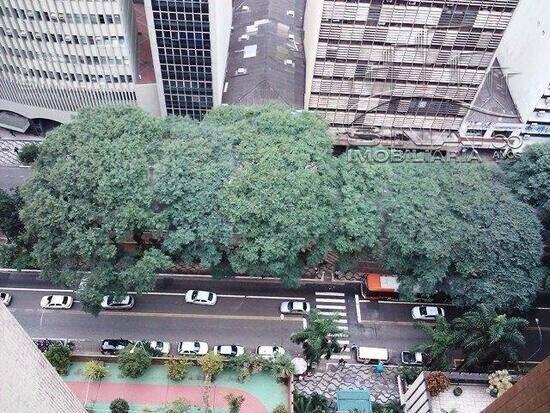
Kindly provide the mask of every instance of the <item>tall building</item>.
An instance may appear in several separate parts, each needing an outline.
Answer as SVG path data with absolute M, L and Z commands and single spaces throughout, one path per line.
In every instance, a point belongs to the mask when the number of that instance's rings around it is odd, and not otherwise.
M 224 79 L 231 28 L 232 12 L 231 0 L 144 0 L 148 17 L 152 51 L 162 115 L 186 115 L 200 120 L 210 108 L 221 104 Z
M 0 301 L 0 348 L 2 352 L 2 361 L 0 365 L 0 375 L 1 379 L 0 392 L 0 412 L 29 413 L 85 413 L 83 406 L 57 373 L 21 326 L 6 307 Z
M 336 133 L 359 137 L 371 134 L 413 142 L 419 146 L 436 146 L 448 139 L 458 140 L 458 131 L 478 93 L 498 47 L 519 0 L 311 0 L 307 3 L 305 19 L 306 80 L 305 107 L 323 113 Z
M 42 118 L 65 123 L 80 108 L 105 104 L 139 104 L 136 94 L 136 85 L 140 78 L 137 52 L 138 36 L 133 0 L 97 0 L 93 1 L 79 0 L 68 1 L 56 0 L 0 0 L 0 110 L 13 112 L 31 119 Z M 154 105 L 154 87 L 147 92 L 143 81 L 140 93 L 151 113 L 158 112 L 158 105 Z

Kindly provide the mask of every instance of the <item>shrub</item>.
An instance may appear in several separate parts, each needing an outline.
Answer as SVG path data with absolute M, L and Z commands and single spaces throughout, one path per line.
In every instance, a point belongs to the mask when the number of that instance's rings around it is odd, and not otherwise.
M 510 373 L 506 370 L 498 370 L 488 376 L 489 382 L 489 391 L 494 390 L 497 392 L 497 397 L 499 397 L 507 390 L 512 387 L 511 378 Z
M 412 384 L 416 379 L 425 369 L 422 367 L 407 366 L 403 366 L 399 368 L 399 375 L 404 379 L 407 384 Z
M 242 382 L 250 378 L 254 374 L 256 374 L 271 367 L 271 363 L 267 360 L 257 355 L 251 354 L 244 354 L 232 359 L 229 363 L 229 367 L 230 367 L 238 371 L 238 376 L 237 380 Z
M 130 408 L 128 402 L 125 400 L 121 398 L 116 398 L 118 399 L 113 400 L 110 405 L 110 409 L 111 413 L 128 413 Z
M 182 399 L 184 398 L 180 398 L 168 403 L 165 407 L 165 413 L 186 413 L 190 412 L 191 407 L 187 401 L 188 400 Z
M 294 365 L 289 355 L 287 353 L 282 355 L 277 355 L 271 363 L 271 370 L 273 375 L 278 379 L 285 381 L 292 377 L 294 375 L 295 371 Z
M 198 364 L 202 370 L 205 376 L 205 380 L 209 382 L 214 380 L 217 375 L 223 370 L 224 364 L 224 358 L 217 354 L 210 352 L 198 358 Z
M 93 380 L 100 380 L 107 376 L 108 371 L 106 367 L 104 362 L 100 361 L 93 360 L 88 362 L 84 366 L 83 371 L 83 375 L 87 378 Z
M 39 153 L 40 148 L 38 144 L 33 143 L 22 146 L 17 152 L 18 158 L 21 162 L 25 164 L 29 164 L 33 163 L 36 159 Z
M 45 354 L 46 357 L 50 363 L 56 370 L 60 375 L 67 375 L 68 371 L 71 364 L 71 352 L 68 347 L 57 344 L 49 347 Z
M 426 385 L 432 396 L 436 396 L 450 387 L 450 382 L 447 376 L 442 372 L 437 371 L 435 372 L 430 372 L 426 377 Z
M 288 409 L 282 404 L 278 404 L 273 410 L 272 413 L 288 413 Z
M 135 378 L 139 377 L 151 366 L 152 360 L 151 355 L 146 350 L 141 347 L 136 347 L 132 350 L 127 348 L 121 351 L 118 357 L 118 366 L 123 376 Z
M 229 413 L 239 413 L 242 405 L 243 404 L 245 400 L 244 396 L 240 395 L 235 395 L 231 393 L 225 396 L 225 398 L 229 405 Z
M 180 381 L 184 379 L 187 375 L 193 363 L 189 360 L 184 358 L 171 358 L 164 363 L 167 368 L 167 375 L 170 380 L 175 381 Z

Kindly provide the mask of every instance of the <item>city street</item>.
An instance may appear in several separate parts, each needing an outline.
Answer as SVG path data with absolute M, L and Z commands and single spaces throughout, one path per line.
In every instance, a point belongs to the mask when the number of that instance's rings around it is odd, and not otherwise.
M 350 351 L 351 345 L 381 347 L 389 348 L 391 364 L 398 364 L 401 351 L 410 349 L 425 340 L 425 334 L 415 327 L 411 315 L 412 303 L 364 300 L 359 295 L 358 284 L 338 285 L 306 282 L 299 290 L 284 289 L 277 281 L 255 280 L 214 280 L 207 276 L 176 275 L 158 277 L 155 291 L 137 297 L 135 307 L 129 311 L 103 311 L 97 318 L 81 311 L 77 295 L 64 288 L 53 286 L 36 278 L 36 273 L 2 271 L 0 275 L 0 291 L 7 291 L 14 296 L 10 310 L 32 337 L 69 338 L 78 340 L 77 347 L 86 352 L 97 351 L 99 340 L 106 338 L 150 339 L 167 340 L 173 343 L 182 340 L 204 340 L 211 346 L 219 344 L 240 344 L 253 352 L 258 345 L 283 345 L 292 355 L 300 355 L 300 348 L 290 343 L 289 336 L 303 326 L 304 318 L 294 315 L 280 317 L 279 304 L 286 300 L 305 300 L 324 314 L 337 316 L 337 326 L 342 330 L 340 341 L 342 345 L 348 344 L 344 354 L 333 355 L 334 359 L 343 358 L 353 363 Z M 521 357 L 526 360 L 539 346 L 538 331 L 533 319 L 538 316 L 542 330 L 544 343 L 550 343 L 550 309 L 541 307 L 527 317 L 531 323 L 527 335 L 528 344 Z M 68 294 L 75 298 L 75 303 L 70 310 L 43 310 L 38 306 L 41 296 L 53 293 Z M 183 294 L 189 289 L 203 289 L 218 293 L 218 302 L 214 307 L 185 304 Z M 454 307 L 445 304 L 446 317 L 450 320 L 461 313 Z M 531 359 L 540 361 L 549 353 L 547 344 Z

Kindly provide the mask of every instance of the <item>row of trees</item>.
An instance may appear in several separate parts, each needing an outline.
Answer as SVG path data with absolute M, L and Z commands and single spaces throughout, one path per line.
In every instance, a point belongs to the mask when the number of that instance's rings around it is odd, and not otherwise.
M 523 201 L 532 202 L 533 193 L 519 172 L 509 172 L 515 193 L 510 189 L 505 175 L 496 167 L 478 163 L 440 162 L 377 162 L 370 152 L 352 150 L 339 157 L 334 156 L 326 122 L 313 112 L 293 112 L 285 107 L 273 106 L 263 108 L 224 107 L 211 111 L 201 124 L 183 118 L 155 119 L 134 107 L 106 107 L 82 111 L 73 121 L 50 132 L 35 162 L 33 177 L 22 190 L 23 206 L 19 214 L 24 225 L 23 245 L 32 245 L 32 255 L 48 280 L 79 289 L 82 303 L 88 311 L 97 312 L 101 296 L 108 292 L 145 291 L 153 287 L 155 272 L 170 268 L 175 263 L 191 263 L 209 267 L 215 276 L 230 276 L 240 273 L 281 278 L 288 286 L 296 286 L 305 267 L 319 265 L 331 249 L 339 255 L 338 268 L 348 269 L 358 257 L 375 257 L 388 269 L 400 275 L 403 294 L 429 296 L 441 290 L 458 304 L 470 306 L 486 302 L 501 310 L 529 307 L 545 276 L 539 264 L 542 250 L 541 225 L 534 209 Z M 548 198 L 543 202 L 538 195 L 532 205 L 544 211 Z M 544 173 L 531 173 L 531 181 L 539 183 Z M 520 171 L 524 166 L 513 166 L 511 171 Z

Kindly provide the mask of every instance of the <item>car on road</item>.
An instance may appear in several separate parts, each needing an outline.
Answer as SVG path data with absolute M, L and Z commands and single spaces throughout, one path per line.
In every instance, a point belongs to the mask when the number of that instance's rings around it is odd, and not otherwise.
M 261 356 L 263 358 L 268 359 L 272 359 L 279 355 L 281 355 L 285 354 L 285 349 L 279 346 L 258 346 L 256 351 L 257 355 Z
M 105 339 L 101 342 L 100 346 L 100 350 L 102 354 L 116 355 L 116 354 L 133 343 L 132 341 L 120 338 L 121 339 Z
M 407 365 L 418 366 L 423 365 L 426 358 L 424 354 L 420 352 L 402 351 L 401 354 L 401 360 L 403 364 Z
M 206 342 L 194 341 L 195 342 L 189 341 L 183 341 L 178 343 L 178 354 L 186 356 L 196 356 L 205 355 L 208 351 L 208 345 Z
M 215 293 L 201 290 L 188 290 L 185 295 L 185 301 L 188 303 L 203 305 L 207 305 L 212 306 L 216 304 L 217 300 L 217 296 Z
M 73 299 L 71 296 L 57 295 L 49 295 L 42 298 L 40 302 L 40 306 L 45 309 L 70 309 L 73 303 Z
M 385 363 L 389 361 L 389 352 L 386 348 L 364 347 L 360 347 L 356 349 L 356 354 L 357 362 L 366 364 L 371 363 Z
M 127 295 L 121 296 L 111 295 L 107 295 L 102 298 L 101 306 L 103 309 L 112 310 L 128 310 L 134 307 L 135 301 L 134 297 Z
M 220 345 L 214 347 L 214 353 L 218 354 L 225 357 L 230 358 L 236 357 L 241 355 L 244 354 L 244 347 L 236 345 Z
M 280 312 L 284 314 L 306 314 L 310 312 L 310 304 L 306 302 L 302 301 L 286 301 L 281 303 L 280 308 Z
M 147 342 L 148 347 L 155 353 L 155 354 L 165 356 L 169 354 L 171 349 L 171 345 L 169 342 L 156 340 Z
M 443 308 L 435 306 L 416 306 L 411 309 L 412 318 L 416 320 L 433 320 L 439 316 L 444 317 L 445 313 Z
M 12 298 L 12 296 L 8 293 L 4 292 L 0 292 L 0 302 L 2 302 L 5 306 L 9 306 L 11 302 Z

